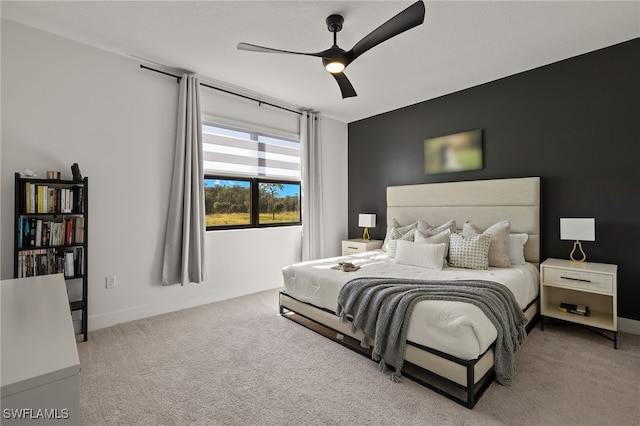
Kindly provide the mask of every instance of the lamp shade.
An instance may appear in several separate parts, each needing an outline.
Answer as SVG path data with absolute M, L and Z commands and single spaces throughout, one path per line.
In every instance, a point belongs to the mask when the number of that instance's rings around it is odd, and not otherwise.
M 359 227 L 374 228 L 376 225 L 376 214 L 359 214 Z
M 563 240 L 588 241 L 595 241 L 595 218 L 560 218 L 560 239 Z

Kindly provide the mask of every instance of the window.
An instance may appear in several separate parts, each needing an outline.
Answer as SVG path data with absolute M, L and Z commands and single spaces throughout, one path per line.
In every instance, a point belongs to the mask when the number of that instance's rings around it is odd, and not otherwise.
M 258 225 L 265 225 L 269 224 L 274 225 L 292 223 L 298 224 L 301 222 L 300 213 L 300 183 L 281 182 L 258 180 L 259 204 L 259 210 Z
M 219 228 L 240 227 L 244 227 L 251 226 L 251 180 L 234 180 L 222 178 L 209 177 L 205 177 L 204 183 L 205 199 L 205 221 L 207 230 Z
M 301 221 L 300 149 L 299 141 L 236 128 L 224 127 L 205 122 L 203 126 L 203 144 L 205 176 L 205 209 L 207 230 L 294 225 L 299 225 Z

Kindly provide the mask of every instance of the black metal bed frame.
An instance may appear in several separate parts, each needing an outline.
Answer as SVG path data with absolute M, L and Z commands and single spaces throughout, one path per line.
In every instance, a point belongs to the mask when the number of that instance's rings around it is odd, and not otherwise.
M 493 345 L 476 359 L 472 360 L 465 360 L 451 355 L 407 340 L 407 344 L 415 347 L 462 366 L 466 369 L 466 379 L 467 387 L 405 360 L 402 370 L 402 375 L 468 408 L 472 409 L 494 380 L 495 376 L 494 368 L 492 366 L 476 383 L 474 379 L 474 368 L 478 361 L 482 357 L 496 345 Z M 345 335 L 334 329 L 289 308 L 282 304 L 281 299 L 283 295 L 310 307 L 319 310 L 335 315 L 335 313 L 308 303 L 299 301 L 282 290 L 279 294 L 279 311 L 280 315 L 352 350 L 371 359 L 372 348 L 362 348 L 358 340 L 350 336 Z M 527 325 L 527 334 L 534 327 L 539 316 L 537 311 L 535 315 Z M 533 304 L 538 302 L 538 298 L 527 306 L 526 311 Z

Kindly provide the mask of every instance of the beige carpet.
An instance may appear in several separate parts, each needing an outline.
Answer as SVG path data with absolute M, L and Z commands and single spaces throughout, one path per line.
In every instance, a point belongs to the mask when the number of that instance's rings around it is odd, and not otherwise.
M 576 326 L 550 325 L 542 332 L 537 326 L 517 354 L 516 374 L 510 387 L 493 383 L 472 411 L 406 378 L 399 385 L 377 370 L 376 363 L 278 315 L 277 292 L 273 290 L 102 329 L 89 333 L 89 341 L 78 344 L 81 365 L 80 416 L 82 425 L 473 425 L 640 425 L 640 336 L 620 333 L 618 350 L 614 350 L 610 341 Z

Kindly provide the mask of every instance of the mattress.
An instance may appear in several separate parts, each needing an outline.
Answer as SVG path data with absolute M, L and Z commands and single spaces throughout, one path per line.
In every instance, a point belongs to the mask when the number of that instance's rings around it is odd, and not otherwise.
M 539 287 L 539 271 L 534 264 L 514 265 L 509 268 L 490 268 L 486 270 L 474 270 L 446 267 L 439 271 L 426 268 L 397 264 L 382 250 L 373 250 L 365 253 L 298 263 L 283 268 L 284 288 L 286 293 L 297 300 L 335 312 L 340 288 L 351 279 L 359 277 L 386 277 L 434 280 L 463 280 L 474 279 L 491 281 L 503 284 L 513 293 L 518 304 L 523 310 L 538 297 Z M 476 359 L 490 347 L 497 337 L 497 329 L 476 305 L 461 302 L 425 300 L 417 303 L 412 313 L 407 334 L 407 340 L 454 356 L 464 360 Z M 361 267 L 358 271 L 348 272 L 332 269 L 340 261 L 348 261 Z

